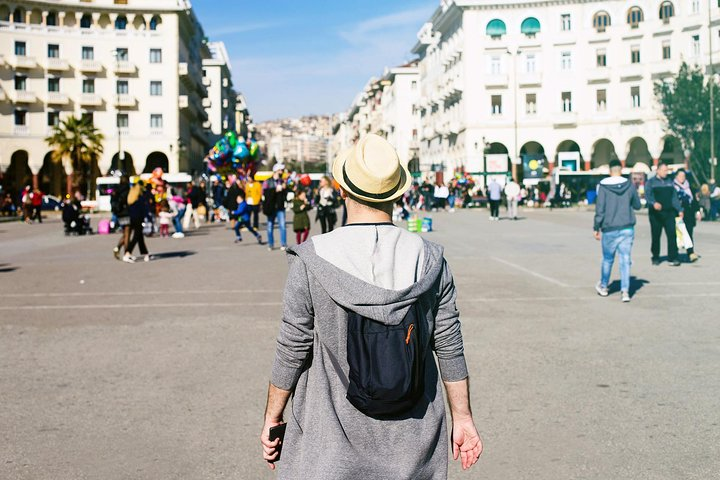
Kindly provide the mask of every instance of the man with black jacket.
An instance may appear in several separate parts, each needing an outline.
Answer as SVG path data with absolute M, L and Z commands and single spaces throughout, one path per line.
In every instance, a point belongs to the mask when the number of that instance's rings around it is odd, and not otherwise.
M 673 182 L 668 176 L 668 166 L 661 162 L 657 168 L 655 177 L 649 179 L 645 186 L 645 194 L 649 211 L 649 218 L 651 229 L 651 243 L 652 265 L 660 265 L 660 238 L 663 230 L 665 230 L 668 246 L 668 260 L 671 266 L 679 266 L 675 218 L 683 215 L 683 209 L 675 190 Z
M 111 196 L 111 206 L 112 212 L 117 219 L 117 225 L 122 229 L 120 241 L 113 250 L 113 254 L 116 259 L 120 260 L 120 252 L 122 247 L 126 253 L 130 239 L 130 219 L 127 200 L 129 191 L 129 176 L 123 175 L 120 179 L 120 183 Z
M 263 202 L 262 207 L 267 219 L 268 250 L 273 250 L 274 246 L 274 228 L 276 223 L 280 231 L 281 250 L 286 250 L 287 246 L 286 221 L 285 214 L 285 204 L 287 196 L 287 190 L 286 185 L 282 177 L 284 169 L 284 164 L 277 164 L 273 166 L 273 176 L 263 183 Z

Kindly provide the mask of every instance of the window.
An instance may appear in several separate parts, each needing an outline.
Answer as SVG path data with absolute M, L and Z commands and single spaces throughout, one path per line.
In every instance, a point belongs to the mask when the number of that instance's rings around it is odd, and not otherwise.
M 571 29 L 571 19 L 570 14 L 562 14 L 561 17 L 561 30 L 564 31 L 570 31 Z
M 50 77 L 52 78 L 48 78 L 48 92 L 59 92 L 60 90 L 60 78 L 54 77 Z
M 600 49 L 596 51 L 596 66 L 599 67 L 605 67 L 607 66 L 607 62 L 606 53 L 605 49 Z
M 162 81 L 151 81 L 150 84 L 150 95 L 153 96 L 162 96 Z
M 116 126 L 119 128 L 128 128 L 129 126 L 129 115 L 126 113 L 120 113 L 118 114 L 117 115 L 116 122 Z
M 26 120 L 27 122 L 27 112 L 23 110 L 15 110 L 14 113 L 14 125 L 19 126 L 23 126 L 27 125 Z
M 571 52 L 562 52 L 561 55 L 561 69 L 564 70 L 570 70 L 572 67 L 572 61 Z
M 674 16 L 674 8 L 673 4 L 669 1 L 665 1 L 660 5 L 659 18 L 665 23 L 669 23 L 670 18 Z
M 531 115 L 537 114 L 536 113 L 536 94 L 526 94 L 525 104 L 526 106 L 526 114 Z
M 116 57 L 117 61 L 129 61 L 129 52 L 128 48 L 117 48 L 116 51 Z
M 627 15 L 627 23 L 633 28 L 638 28 L 640 21 L 641 23 L 644 19 L 643 11 L 638 7 L 635 6 L 629 9 Z
M 149 60 L 150 63 L 162 63 L 162 50 L 160 49 L 150 49 Z
M 50 111 L 48 112 L 47 113 L 47 126 L 51 127 L 58 126 L 60 122 L 60 117 L 59 112 L 55 111 Z
M 572 112 L 572 99 L 571 92 L 562 92 L 561 94 L 562 106 L 562 111 L 565 112 Z
M 27 79 L 25 76 L 21 75 L 16 75 L 14 78 L 14 82 L 15 90 L 18 91 L 25 91 L 27 86 Z
M 593 18 L 593 26 L 599 34 L 600 33 L 605 32 L 607 27 L 611 25 L 611 19 L 609 14 L 605 11 L 600 11 L 595 14 Z
M 494 39 L 499 39 L 506 34 L 506 25 L 502 20 L 498 19 L 493 19 L 487 24 L 486 31 L 487 35 Z
M 85 14 L 81 17 L 80 24 L 80 28 L 87 29 L 91 28 L 93 21 L 91 14 Z
M 16 41 L 14 50 L 16 56 L 25 56 L 26 54 L 26 42 Z
M 607 107 L 607 94 L 605 89 L 598 89 L 596 92 L 596 107 L 597 111 L 601 112 L 606 111 Z
M 670 41 L 663 41 L 662 48 L 662 56 L 663 60 L 666 60 L 671 59 L 671 48 Z
M 700 1 L 698 0 L 692 0 L 692 13 L 695 14 L 699 14 L 700 12 Z
M 48 47 L 48 52 L 47 54 L 48 58 L 59 58 L 59 54 L 60 48 L 59 50 L 59 45 L 55 44 L 49 44 Z
M 94 114 L 91 112 L 83 112 L 81 115 L 81 121 L 90 125 L 94 125 Z
M 83 94 L 94 94 L 95 92 L 95 80 L 93 79 L 83 79 L 82 90 Z
M 635 64 L 640 63 L 640 50 L 639 46 L 632 46 L 631 49 L 631 63 Z
M 49 26 L 57 26 L 58 24 L 58 20 L 57 13 L 55 12 L 50 12 L 47 14 L 46 21 L 46 25 Z
M 129 92 L 129 82 L 126 80 L 118 80 L 116 84 L 116 92 L 118 95 L 122 95 L 130 93 Z
M 540 32 L 540 22 L 536 18 L 532 17 L 528 17 L 522 22 L 521 27 L 521 33 L 529 37 L 533 37 Z
M 699 57 L 701 53 L 700 50 L 700 36 L 698 35 L 693 35 L 692 37 L 691 48 L 691 54 L 693 58 L 695 58 Z
M 21 8 L 16 8 L 13 13 L 13 22 L 16 23 L 25 23 L 25 11 Z
M 90 46 L 83 46 L 82 49 L 82 59 L 85 60 L 94 60 L 94 48 Z
M 119 15 L 116 20 L 115 23 L 115 29 L 118 30 L 126 30 L 127 26 L 127 20 L 126 16 L 122 15 Z
M 163 128 L 163 118 L 162 114 L 151 114 L 150 117 L 150 127 L 153 129 L 159 129 Z
M 149 27 L 151 31 L 156 31 L 159 23 L 159 17 L 157 16 L 153 16 L 150 21 L 149 26 Z
M 492 95 L 491 98 L 491 114 L 494 115 L 501 115 L 502 113 L 502 96 L 500 95 Z
M 535 73 L 536 69 L 536 59 L 535 54 L 527 54 L 526 57 L 526 73 Z
M 638 86 L 633 86 L 632 85 L 631 90 L 632 108 L 638 108 L 641 106 L 640 103 L 640 87 Z
M 499 56 L 493 56 L 490 63 L 491 69 L 491 74 L 494 75 L 499 75 L 501 72 L 501 60 Z
M 412 81 L 411 84 L 411 89 L 413 90 L 417 89 L 417 81 Z

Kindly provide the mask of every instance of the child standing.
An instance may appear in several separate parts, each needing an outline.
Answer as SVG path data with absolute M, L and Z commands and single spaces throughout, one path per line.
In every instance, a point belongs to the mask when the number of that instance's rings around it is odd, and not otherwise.
M 159 219 L 160 227 L 159 232 L 161 237 L 169 237 L 169 226 L 176 214 L 170 212 L 169 202 L 167 200 L 163 200 L 160 205 Z
M 262 237 L 252 226 L 250 222 L 250 208 L 245 200 L 245 192 L 240 189 L 236 198 L 238 207 L 232 213 L 237 219 L 234 228 L 236 238 L 235 243 L 238 243 L 242 241 L 240 230 L 243 227 L 247 228 L 257 239 L 258 243 L 262 245 Z
M 293 228 L 296 234 L 296 241 L 298 245 L 307 240 L 309 234 L 310 224 L 310 220 L 307 211 L 309 207 L 305 190 L 299 190 L 293 200 L 293 205 L 292 209 L 294 213 Z

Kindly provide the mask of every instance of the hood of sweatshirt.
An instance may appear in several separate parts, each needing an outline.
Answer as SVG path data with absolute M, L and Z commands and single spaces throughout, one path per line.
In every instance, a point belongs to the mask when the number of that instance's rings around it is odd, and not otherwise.
M 632 184 L 625 178 L 621 176 L 611 177 L 604 178 L 600 183 L 600 188 L 604 188 L 607 192 L 611 192 L 618 195 L 622 195 L 630 188 Z
M 312 242 L 306 242 L 298 246 L 288 248 L 288 254 L 297 256 L 305 265 L 309 276 L 315 278 L 326 293 L 341 307 L 387 325 L 397 325 L 403 320 L 408 311 L 418 298 L 429 291 L 436 283 L 443 270 L 444 262 L 442 246 L 424 240 L 424 256 L 422 273 L 412 285 L 399 290 L 389 290 L 369 283 L 350 274 L 317 255 Z

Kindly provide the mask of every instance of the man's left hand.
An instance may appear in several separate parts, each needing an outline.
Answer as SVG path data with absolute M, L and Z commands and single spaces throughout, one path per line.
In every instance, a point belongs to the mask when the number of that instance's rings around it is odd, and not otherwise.
M 599 241 L 600 239 L 601 241 L 601 235 L 600 231 L 594 231 L 593 234 L 594 238 Z
M 279 438 L 271 442 L 269 439 L 269 432 L 271 427 L 273 427 L 283 424 L 282 419 L 268 419 L 266 418 L 260 438 L 263 450 L 263 459 L 267 462 L 268 466 L 272 471 L 276 468 L 274 462 L 279 454 L 279 449 L 281 442 Z

